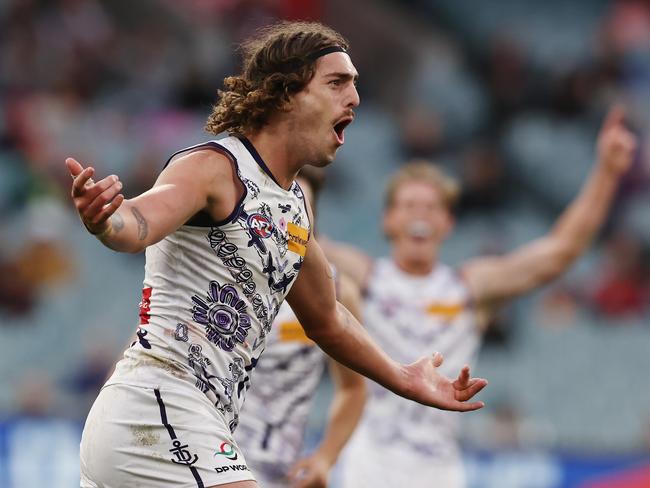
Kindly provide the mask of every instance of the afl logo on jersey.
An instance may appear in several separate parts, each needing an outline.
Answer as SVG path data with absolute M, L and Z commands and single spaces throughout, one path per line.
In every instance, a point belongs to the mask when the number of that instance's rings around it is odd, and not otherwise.
M 271 236 L 273 231 L 274 227 L 273 223 L 265 216 L 259 213 L 256 213 L 249 216 L 247 220 L 247 223 L 250 229 L 257 235 L 263 238 L 267 238 Z

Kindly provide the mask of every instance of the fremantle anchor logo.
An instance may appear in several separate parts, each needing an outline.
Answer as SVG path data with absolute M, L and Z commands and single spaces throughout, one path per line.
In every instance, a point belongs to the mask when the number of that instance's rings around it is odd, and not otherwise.
M 185 465 L 190 466 L 197 462 L 198 458 L 196 454 L 192 455 L 187 448 L 188 448 L 188 444 L 182 446 L 180 440 L 174 440 L 173 443 L 174 447 L 171 449 L 169 451 L 176 456 L 176 459 L 171 459 L 171 461 L 177 464 L 181 464 Z

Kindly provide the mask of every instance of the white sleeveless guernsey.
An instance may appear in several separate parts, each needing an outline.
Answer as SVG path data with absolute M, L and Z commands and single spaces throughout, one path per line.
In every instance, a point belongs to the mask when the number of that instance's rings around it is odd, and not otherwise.
M 439 263 L 428 276 L 411 276 L 399 269 L 392 260 L 384 258 L 377 261 L 369 279 L 364 311 L 364 324 L 371 335 L 392 358 L 407 365 L 436 351 L 443 353 L 445 360 L 440 369 L 442 374 L 454 379 L 463 365 L 474 361 L 480 340 L 476 314 L 469 302 L 469 292 L 460 277 L 449 267 Z M 362 419 L 344 453 L 342 474 L 344 488 L 392 488 L 403 485 L 412 488 L 438 487 L 453 488 L 464 486 L 461 460 L 457 439 L 459 414 L 427 407 L 400 397 L 374 383 L 369 382 L 369 395 Z
M 305 334 L 295 315 L 288 304 L 283 303 L 267 340 L 267 348 L 256 369 L 256 386 L 249 392 L 246 404 L 235 439 L 245 453 L 248 464 L 262 487 L 288 486 L 286 474 L 301 454 L 304 431 L 313 397 L 326 365 L 326 355 Z
M 245 138 L 228 137 L 217 141 L 211 141 L 178 152 L 170 159 L 170 163 L 182 155 L 197 149 L 211 149 L 226 155 L 233 163 L 244 188 L 243 196 L 230 216 L 224 222 L 213 222 L 207 214 L 200 213 L 176 231 L 146 250 L 146 265 L 137 341 L 127 350 L 107 384 L 125 384 L 135 386 L 169 388 L 176 384 L 189 384 L 204 394 L 225 419 L 231 431 L 235 430 L 246 391 L 250 387 L 252 375 L 281 304 L 295 280 L 304 258 L 310 233 L 310 224 L 302 191 L 295 181 L 289 190 L 284 190 L 276 181 L 251 143 Z

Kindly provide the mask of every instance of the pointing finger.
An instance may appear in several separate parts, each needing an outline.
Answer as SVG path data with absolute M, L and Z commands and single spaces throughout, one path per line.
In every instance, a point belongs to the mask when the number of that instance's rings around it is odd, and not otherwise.
M 620 125 L 623 123 L 625 116 L 625 111 L 623 105 L 617 104 L 612 107 L 607 114 L 603 123 L 603 131 L 608 130 L 612 128 Z

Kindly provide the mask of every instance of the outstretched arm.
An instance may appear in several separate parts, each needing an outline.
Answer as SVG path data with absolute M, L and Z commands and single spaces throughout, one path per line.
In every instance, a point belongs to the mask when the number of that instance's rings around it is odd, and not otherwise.
M 437 353 L 430 357 L 425 357 L 410 365 L 402 365 L 391 359 L 373 340 L 347 309 L 336 301 L 332 274 L 321 248 L 313 237 L 309 242 L 306 256 L 297 279 L 287 298 L 308 336 L 313 340 L 329 355 L 336 360 L 398 394 L 404 397 L 426 405 L 446 410 L 467 411 L 479 409 L 483 406 L 482 402 L 467 402 L 484 387 L 488 381 L 470 377 L 468 367 L 463 368 L 457 379 L 453 381 L 441 375 L 437 369 L 442 363 L 442 356 Z
M 329 472 L 336 461 L 342 449 L 350 437 L 361 417 L 366 398 L 366 392 L 365 379 L 358 374 L 330 358 L 329 369 L 334 385 L 334 394 L 330 405 L 327 425 L 325 426 L 323 439 L 312 455 L 299 461 L 288 474 L 294 488 L 324 488 L 328 487 Z M 359 321 L 361 314 L 361 299 L 358 288 L 351 280 L 342 274 L 339 279 L 339 300 Z
M 230 162 L 223 154 L 210 150 L 199 150 L 181 157 L 163 170 L 152 189 L 132 199 L 126 200 L 120 192 L 123 186 L 115 174 L 96 182 L 92 181 L 94 170 L 91 166 L 85 168 L 73 158 L 66 159 L 66 165 L 73 179 L 71 195 L 80 217 L 86 228 L 108 247 L 116 251 L 139 252 L 148 246 L 157 242 L 174 231 L 200 210 L 206 210 L 217 220 L 225 218 L 234 207 L 239 189 L 234 181 L 233 170 Z
M 623 122 L 624 114 L 621 108 L 613 108 L 608 115 L 597 140 L 598 159 L 594 168 L 579 194 L 557 221 L 550 233 L 504 256 L 478 258 L 467 263 L 461 269 L 476 303 L 488 306 L 527 292 L 560 276 L 587 248 L 605 220 L 617 189 L 620 178 L 630 166 L 635 146 L 635 138 L 625 127 Z

